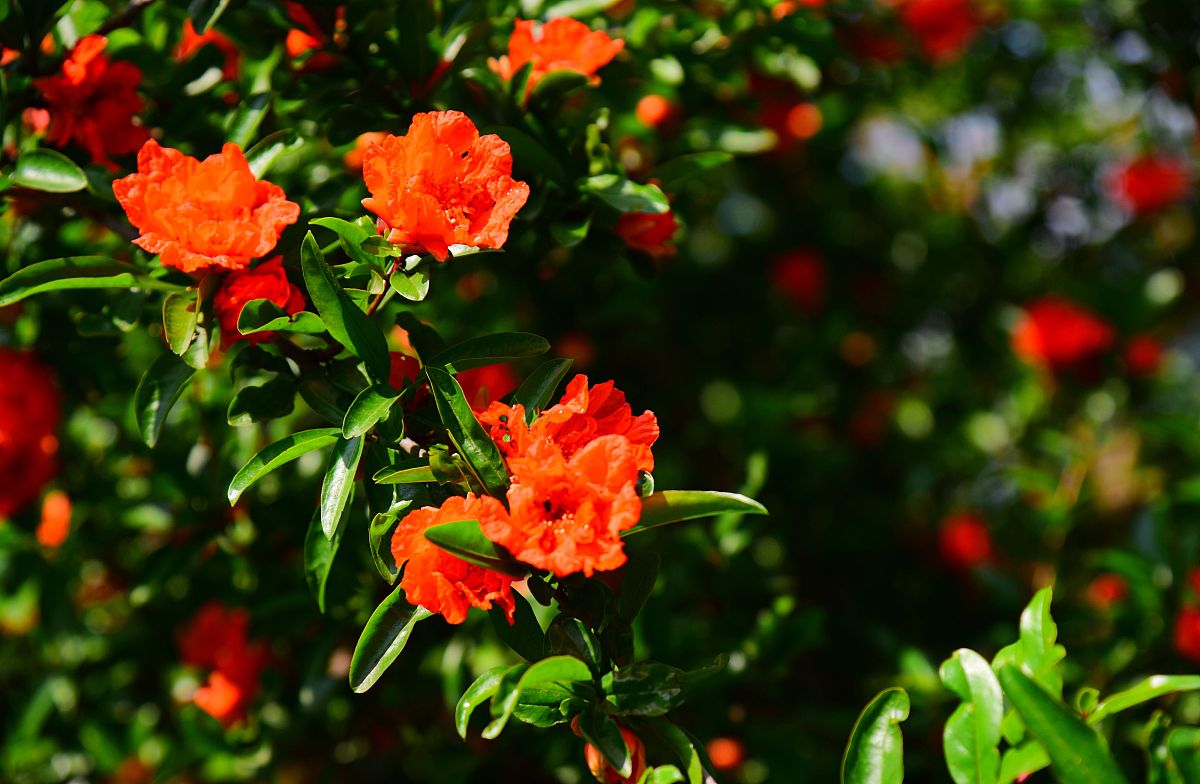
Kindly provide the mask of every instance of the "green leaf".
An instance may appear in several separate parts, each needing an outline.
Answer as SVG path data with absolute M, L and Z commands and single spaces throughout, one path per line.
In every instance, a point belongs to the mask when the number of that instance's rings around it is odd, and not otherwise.
M 1087 724 L 1096 724 L 1111 715 L 1168 694 L 1190 691 L 1200 690 L 1200 675 L 1155 675 L 1147 678 L 1140 683 L 1128 689 L 1116 693 L 1101 701 L 1087 718 Z
M 439 416 L 453 444 L 474 471 L 482 485 L 491 496 L 504 497 L 508 486 L 508 475 L 506 466 L 496 446 L 476 418 L 457 381 L 448 372 L 436 367 L 427 367 L 425 371 L 428 377 Z
M 588 214 L 580 217 L 560 219 L 550 224 L 551 235 L 557 244 L 567 248 L 572 248 L 578 245 L 586 239 L 592 223 L 592 215 Z
M 663 190 L 670 193 L 677 192 L 680 186 L 689 180 L 708 173 L 729 163 L 734 158 L 730 153 L 719 151 L 705 151 L 677 157 L 655 168 L 651 173 L 650 178 L 660 183 Z
M 336 428 L 318 428 L 304 431 L 288 436 L 265 447 L 247 462 L 235 475 L 228 488 L 227 495 L 230 505 L 235 504 L 242 493 L 259 479 L 283 465 L 311 451 L 323 448 L 336 442 L 340 431 Z
M 642 784 L 677 784 L 685 781 L 683 774 L 674 766 L 658 766 L 647 770 L 645 775 L 642 780 Z
M 546 658 L 529 665 L 518 665 L 506 671 L 500 678 L 491 705 L 492 721 L 483 729 L 482 738 L 493 739 L 500 734 L 519 702 L 522 694 L 532 690 L 575 683 L 589 683 L 592 678 L 590 669 L 582 662 L 569 656 L 556 656 Z
M 465 740 L 468 728 L 469 719 L 476 707 L 495 695 L 503 675 L 510 667 L 501 665 L 488 670 L 481 675 L 468 687 L 456 705 L 454 713 L 455 726 L 460 738 Z
M 430 289 L 430 277 L 428 271 L 423 269 L 418 269 L 409 272 L 398 270 L 392 273 L 389 278 L 389 284 L 399 295 L 410 301 L 419 302 L 425 299 Z
M 243 426 L 285 416 L 293 411 L 296 392 L 296 382 L 292 377 L 280 375 L 260 385 L 245 386 L 236 393 L 231 401 L 227 411 L 227 422 L 232 426 Z
M 524 380 L 513 396 L 513 403 L 524 406 L 527 424 L 532 424 L 540 411 L 546 408 L 572 365 L 572 359 L 555 359 L 542 364 Z
M 960 649 L 942 664 L 938 674 L 944 686 L 963 701 L 946 722 L 943 734 L 943 743 L 947 767 L 956 784 L 995 784 L 1000 768 L 999 744 L 1001 739 L 1001 724 L 1004 713 L 1004 699 L 999 683 L 988 662 L 971 649 Z
M 139 280 L 139 270 L 134 266 L 104 257 L 94 256 L 81 256 L 56 259 L 38 262 L 18 270 L 0 283 L 0 307 L 10 305 L 37 294 L 50 291 L 75 289 L 128 288 L 145 282 Z
M 1002 784 L 1011 784 L 1025 776 L 1049 766 L 1050 762 L 1043 747 L 1034 740 L 1028 740 L 1019 745 L 1008 749 L 1003 754 L 998 782 Z
M 319 511 L 313 515 L 306 533 L 304 548 L 304 560 L 306 581 L 310 591 L 315 599 L 321 613 L 325 612 L 326 587 L 330 571 L 342 537 L 345 526 L 339 525 L 332 540 L 326 538 L 322 530 Z
M 21 154 L 16 163 L 11 179 L 15 185 L 39 191 L 54 193 L 68 193 L 83 190 L 87 185 L 87 177 L 83 170 L 70 159 L 57 151 L 42 149 L 37 149 Z
M 369 547 L 372 560 L 380 576 L 390 585 L 394 585 L 400 571 L 391 554 L 390 544 L 395 528 L 399 521 L 399 515 L 389 512 L 377 514 L 373 517 L 369 527 Z
M 903 740 L 900 724 L 909 716 L 910 702 L 908 695 L 903 689 L 889 688 L 879 693 L 866 707 L 857 719 L 843 757 L 841 771 L 841 784 L 900 784 L 903 780 Z
M 407 332 L 409 341 L 424 365 L 426 358 L 434 356 L 445 348 L 445 342 L 435 329 L 416 318 L 411 312 L 402 311 L 396 315 L 396 324 Z
M 1006 697 L 1016 708 L 1029 731 L 1045 750 L 1049 757 L 1052 769 L 1062 784 L 1124 784 L 1126 779 L 1111 757 L 1101 737 L 1070 710 L 1042 687 L 1014 666 L 1004 666 L 999 671 L 999 679 Z
M 682 765 L 688 784 L 705 784 L 709 779 L 705 771 L 700 746 L 684 731 L 666 719 L 661 717 L 650 720 L 634 720 L 630 722 L 639 735 L 645 733 L 656 738 L 672 752 Z
M 163 322 L 164 332 L 169 348 L 177 355 L 183 355 L 190 346 L 195 335 L 199 316 L 199 291 L 188 291 L 170 293 L 163 300 Z
M 300 311 L 292 316 L 268 299 L 255 299 L 246 303 L 239 314 L 237 325 L 238 331 L 244 335 L 268 331 L 278 331 L 308 334 L 322 334 L 326 332 L 326 327 L 318 315 L 310 311 Z
M 425 363 L 430 366 L 444 368 L 447 372 L 456 373 L 473 368 L 508 362 L 541 355 L 550 349 L 550 344 L 542 337 L 528 333 L 513 332 L 495 334 L 468 340 L 446 349 Z
M 637 526 L 621 533 L 623 538 L 658 526 L 698 518 L 708 517 L 728 512 L 767 515 L 767 510 L 758 502 L 739 494 L 713 491 L 692 491 L 668 490 L 654 493 L 643 499 L 641 517 Z
M 604 686 L 608 700 L 617 715 L 651 716 L 661 716 L 682 704 L 684 700 L 683 687 L 683 671 L 669 665 L 652 662 L 642 662 L 614 670 L 604 677 Z
M 633 762 L 631 751 L 625 741 L 618 724 L 597 705 L 579 715 L 578 727 L 585 740 L 598 750 L 612 768 L 623 778 L 631 775 Z
M 495 607 L 489 614 L 498 637 L 510 648 L 527 661 L 536 661 L 543 656 L 545 644 L 545 636 L 535 614 L 527 601 L 519 593 L 513 592 L 515 609 L 514 622 L 510 625 L 503 611 Z
M 270 109 L 271 94 L 267 92 L 260 92 L 248 97 L 230 117 L 227 122 L 225 136 L 228 142 L 234 143 L 240 148 L 244 149 L 255 136 L 263 120 Z
M 303 240 L 301 252 L 303 275 L 310 297 L 332 337 L 341 343 L 365 363 L 370 374 L 376 380 L 387 380 L 390 362 L 386 341 L 382 333 L 352 301 L 335 279 L 312 235 L 309 231 Z
M 569 655 L 587 663 L 593 671 L 599 673 L 604 660 L 599 642 L 588 626 L 578 619 L 561 613 L 550 622 L 546 635 L 546 649 L 550 654 Z
M 570 179 L 560 160 L 554 155 L 539 141 L 522 129 L 510 126 L 487 126 L 481 133 L 495 134 L 509 144 L 515 165 L 522 171 L 543 176 L 560 184 L 565 185 L 569 183 Z
M 322 529 L 327 539 L 332 539 L 336 533 L 353 486 L 357 469 L 363 453 L 364 442 L 362 436 L 348 439 L 340 438 L 333 452 L 322 485 L 319 509 Z
M 344 437 L 352 438 L 364 435 L 387 415 L 393 405 L 399 397 L 399 393 L 386 384 L 377 384 L 365 389 L 356 396 L 345 416 L 342 431 Z
M 375 483 L 384 485 L 434 482 L 435 478 L 428 459 L 415 459 L 383 467 L 375 473 L 372 479 Z
M 372 614 L 357 642 L 351 661 L 349 673 L 349 683 L 355 693 L 362 693 L 371 688 L 402 651 L 416 623 L 433 615 L 422 607 L 408 605 L 404 599 L 402 586 L 397 586 Z
M 172 354 L 163 354 L 155 360 L 142 377 L 135 391 L 134 402 L 138 427 L 143 440 L 152 449 L 157 442 L 162 427 L 170 410 L 194 376 L 195 370 Z
M 567 96 L 587 86 L 590 80 L 588 75 L 575 70 L 565 69 L 558 69 L 545 74 L 534 86 L 530 93 L 530 101 L 532 105 L 538 105 L 542 108 L 548 108 L 559 102 Z
M 621 213 L 645 213 L 660 214 L 668 212 L 670 207 L 667 197 L 658 186 L 650 184 L 638 184 L 617 174 L 608 173 L 589 177 L 580 182 L 580 189 L 596 197 Z
M 302 146 L 302 140 L 294 130 L 286 129 L 269 134 L 244 153 L 250 168 L 256 179 L 262 179 L 277 159 L 286 153 Z
M 618 616 L 627 623 L 632 623 L 640 611 L 655 586 L 661 562 L 660 556 L 654 552 L 639 552 L 630 555 L 623 570 L 617 605 Z
M 503 731 L 517 704 L 520 696 L 519 683 L 521 678 L 529 668 L 529 664 L 518 664 L 504 671 L 499 680 L 491 702 L 490 711 L 493 718 L 485 727 L 481 734 L 483 738 L 490 740 L 495 738 Z
M 372 268 L 379 267 L 379 262 L 376 256 L 363 248 L 363 243 L 374 235 L 358 224 L 331 217 L 312 219 L 309 225 L 316 225 L 334 232 L 339 237 L 339 244 L 348 257 L 355 261 Z
M 188 7 L 188 14 L 197 32 L 201 34 L 205 33 L 214 25 L 230 3 L 230 0 L 191 0 Z
M 464 520 L 435 525 L 425 529 L 424 534 L 426 539 L 447 552 L 463 560 L 493 571 L 516 578 L 522 578 L 528 573 L 527 569 L 514 560 L 501 548 L 489 540 L 482 532 L 477 520 Z

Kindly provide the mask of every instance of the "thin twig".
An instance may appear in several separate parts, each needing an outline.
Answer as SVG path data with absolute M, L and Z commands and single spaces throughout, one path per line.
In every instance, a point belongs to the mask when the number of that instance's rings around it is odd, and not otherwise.
M 152 4 L 156 0 L 130 0 L 126 8 L 103 25 L 98 31 L 98 35 L 106 35 L 114 30 L 128 26 L 133 23 L 145 8 Z

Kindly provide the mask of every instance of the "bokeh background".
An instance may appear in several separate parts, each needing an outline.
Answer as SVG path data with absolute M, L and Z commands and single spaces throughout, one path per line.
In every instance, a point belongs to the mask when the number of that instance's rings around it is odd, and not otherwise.
M 573 247 L 563 247 L 574 217 L 547 184 L 516 220 L 505 254 L 477 254 L 439 267 L 419 315 L 454 340 L 504 328 L 538 332 L 594 380 L 615 379 L 637 410 L 654 409 L 661 424 L 656 485 L 745 491 L 768 505 L 770 518 L 722 518 L 647 535 L 639 546 L 660 551 L 664 569 L 638 627 L 639 651 L 686 668 L 729 654 L 727 670 L 697 688 L 678 720 L 707 742 L 720 782 L 835 781 L 845 739 L 861 706 L 883 685 L 905 685 L 915 702 L 906 732 L 910 781 L 946 781 L 940 727 L 956 702 L 938 685 L 937 666 L 959 646 L 990 654 L 1014 638 L 1018 613 L 1037 588 L 1053 583 L 1069 693 L 1084 684 L 1107 690 L 1154 672 L 1194 672 L 1200 659 L 1195 568 L 1200 566 L 1200 344 L 1194 195 L 1200 7 L 1170 0 L 943 0 L 455 3 L 387 2 L 232 2 L 215 27 L 229 43 L 179 53 L 189 9 L 161 0 L 124 19 L 124 2 L 45 2 L 50 38 L 31 42 L 10 13 L 0 17 L 0 42 L 22 55 L 4 68 L 5 163 L 39 140 L 32 77 L 53 71 L 79 36 L 106 28 L 110 55 L 142 69 L 143 124 L 167 144 L 201 156 L 217 150 L 250 96 L 269 96 L 255 138 L 289 127 L 303 139 L 270 173 L 308 215 L 360 215 L 356 138 L 369 131 L 403 132 L 415 110 L 461 108 L 486 130 L 514 124 L 488 96 L 486 59 L 504 51 L 512 17 L 574 16 L 627 42 L 600 80 L 553 120 L 559 137 L 583 139 L 592 125 L 633 178 L 661 181 L 682 226 L 671 258 L 630 251 L 601 214 Z M 316 454 L 274 474 L 232 511 L 223 498 L 230 476 L 262 443 L 313 421 L 304 405 L 270 427 L 227 425 L 228 374 L 203 374 L 176 408 L 154 451 L 138 439 L 129 394 L 162 345 L 157 313 L 140 293 L 61 292 L 0 311 L 0 346 L 31 348 L 53 371 L 62 400 L 58 475 L 48 487 L 71 498 L 70 535 L 52 547 L 36 538 L 44 505 L 27 503 L 0 528 L 0 778 L 7 781 L 245 781 L 586 782 L 580 743 L 572 734 L 514 726 L 498 741 L 458 741 L 449 714 L 463 687 L 506 655 L 482 616 L 459 630 L 427 623 L 375 690 L 354 696 L 344 676 L 360 628 L 384 592 L 362 547 L 343 547 L 322 616 L 305 587 L 301 551 L 323 464 Z M 272 657 L 248 723 L 227 731 L 188 702 L 199 676 L 181 663 L 176 638 L 187 618 L 212 597 L 245 608 Z M 93 165 L 94 189 L 60 198 L 8 192 L 0 228 L 5 274 L 33 261 L 89 252 L 129 258 L 128 227 L 104 185 L 113 174 Z M 456 25 L 471 29 L 447 76 L 426 94 L 408 76 Z M 549 172 L 512 137 L 518 178 L 545 184 Z M 1113 740 L 1114 754 L 1133 767 L 1144 753 L 1134 731 Z M 1179 722 L 1200 721 L 1200 699 L 1183 697 L 1169 708 Z M 712 151 L 733 154 L 699 159 L 684 178 L 663 163 Z M 304 228 L 287 231 L 279 248 L 293 258 Z

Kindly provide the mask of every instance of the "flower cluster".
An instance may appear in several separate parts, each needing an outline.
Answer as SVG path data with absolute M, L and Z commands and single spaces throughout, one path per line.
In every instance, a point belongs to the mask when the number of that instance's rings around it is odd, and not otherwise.
M 0 348 L 0 477 L 0 520 L 8 517 L 37 497 L 46 483 L 55 476 L 57 468 L 59 409 L 59 394 L 49 369 L 29 353 Z
M 593 84 L 599 81 L 596 72 L 610 62 L 624 47 L 624 41 L 612 38 L 602 31 L 593 31 L 586 24 L 568 17 L 560 17 L 543 24 L 530 20 L 516 20 L 506 56 L 489 59 L 489 67 L 505 80 L 510 80 L 529 65 L 528 90 L 532 88 L 549 74 L 556 71 L 571 71 L 589 76 Z
M 217 602 L 210 602 L 199 610 L 179 636 L 178 641 L 181 661 L 190 666 L 209 671 L 206 682 L 194 693 L 193 702 L 201 709 L 229 727 L 243 720 L 258 691 L 260 674 L 268 659 L 266 648 L 261 642 L 250 642 L 248 638 L 249 617 L 244 609 L 227 607 Z

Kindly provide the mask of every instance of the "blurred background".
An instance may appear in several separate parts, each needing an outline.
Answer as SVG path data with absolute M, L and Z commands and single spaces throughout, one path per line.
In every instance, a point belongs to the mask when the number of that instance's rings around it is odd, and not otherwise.
M 1200 381 L 1194 184 L 1200 7 L 1168 0 L 934 0 L 495 3 L 231 3 L 215 28 L 222 36 L 182 51 L 188 9 L 160 0 L 108 33 L 110 56 L 141 67 L 142 123 L 167 144 L 201 156 L 217 150 L 248 94 L 271 96 L 257 135 L 292 127 L 303 140 L 269 174 L 310 215 L 361 215 L 361 133 L 404 131 L 414 110 L 457 107 L 513 143 L 516 176 L 534 183 L 534 196 L 515 222 L 505 253 L 474 255 L 439 267 L 419 315 L 454 340 L 505 328 L 540 333 L 594 381 L 614 379 L 635 408 L 658 414 L 656 487 L 740 490 L 765 502 L 770 518 L 720 518 L 645 536 L 636 546 L 660 551 L 664 569 L 637 629 L 640 652 L 689 669 L 728 653 L 728 668 L 696 689 L 678 721 L 707 742 L 717 780 L 740 784 L 835 781 L 845 740 L 861 705 L 886 684 L 909 688 L 915 706 L 905 730 L 910 781 L 950 781 L 941 760 L 941 723 L 957 703 L 938 685 L 937 666 L 959 646 L 990 655 L 1015 637 L 1018 613 L 1038 587 L 1053 584 L 1060 639 L 1069 652 L 1068 695 L 1085 683 L 1106 691 L 1148 674 L 1195 672 L 1200 654 Z M 60 395 L 56 475 L 0 527 L 0 778 L 7 781 L 578 782 L 590 780 L 575 736 L 514 725 L 498 741 L 456 738 L 449 712 L 466 684 L 505 655 L 482 616 L 457 629 L 426 623 L 376 689 L 356 696 L 345 685 L 349 656 L 362 625 L 385 591 L 366 556 L 366 510 L 330 578 L 327 615 L 320 614 L 304 586 L 302 545 L 324 464 L 315 453 L 272 475 L 231 511 L 224 494 L 231 475 L 263 443 L 314 422 L 304 403 L 273 425 L 228 426 L 229 374 L 203 373 L 176 407 L 153 452 L 138 439 L 128 394 L 161 348 L 161 326 L 144 293 L 62 292 L 0 310 L 0 347 L 33 349 Z M 567 14 L 627 42 L 596 86 L 567 103 L 549 135 L 594 140 L 635 179 L 660 182 L 680 225 L 673 254 L 630 247 L 611 214 L 578 214 L 558 203 L 544 160 L 528 154 L 488 91 L 486 58 L 504 52 L 512 18 Z M 251 633 L 271 654 L 247 722 L 227 731 L 190 703 L 200 675 L 181 662 L 177 637 L 195 611 L 211 598 L 248 609 Z M 0 232 L 5 274 L 31 261 L 92 252 L 130 258 L 127 226 L 100 185 L 80 198 L 7 194 Z M 33 76 L 53 71 L 76 40 L 127 11 L 123 2 L 66 2 L 45 42 L 0 41 L 23 57 L 5 69 L 5 156 L 40 139 Z M 432 52 L 454 23 L 473 26 L 448 75 L 430 93 L 405 88 L 407 62 L 387 60 L 384 40 L 428 17 Z M 1181 698 L 1170 709 L 1179 721 L 1200 722 L 1200 697 Z M 1122 761 L 1142 758 L 1137 737 L 1113 741 Z M 286 231 L 279 250 L 293 260 L 304 226 Z M 89 167 L 101 186 L 114 174 Z

